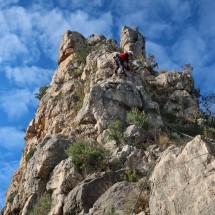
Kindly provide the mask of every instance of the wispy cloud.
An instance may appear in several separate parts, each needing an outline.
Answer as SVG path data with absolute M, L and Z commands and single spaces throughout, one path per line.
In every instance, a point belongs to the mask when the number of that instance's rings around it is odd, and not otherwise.
M 8 1 L 1 0 L 0 2 L 0 6 L 3 7 L 7 6 L 11 4 L 14 4 L 19 2 L 19 0 L 6 0 Z
M 0 179 L 1 183 L 0 190 L 0 206 L 4 205 L 5 199 L 5 191 L 7 188 L 9 184 L 13 174 L 18 167 L 18 161 L 2 161 L 1 159 L 0 166 Z
M 51 70 L 41 68 L 33 66 L 31 67 L 24 66 L 26 67 L 15 67 L 17 68 L 6 67 L 6 70 L 5 68 L 7 78 L 12 82 L 18 84 L 18 85 L 23 87 L 28 86 L 26 87 L 33 86 L 38 87 L 42 85 L 50 82 L 53 71 Z
M 30 107 L 32 107 L 36 106 L 36 100 L 35 100 L 32 92 L 26 89 L 15 89 L 13 90 L 2 93 L 2 94 L 0 97 L 0 107 L 2 107 L 10 119 L 22 117 L 21 116 L 24 114 L 28 113 Z
M 23 56 L 26 57 L 27 51 L 28 53 L 27 48 L 20 40 L 16 35 L 12 34 L 8 34 L 1 38 L 0 39 L 0 63 L 7 63 L 9 62 L 18 60 L 21 57 L 19 56 Z
M 167 50 L 162 46 L 158 44 L 151 41 L 147 41 L 147 45 L 146 48 L 147 54 L 153 54 L 155 57 L 156 62 L 158 62 L 159 68 L 159 69 L 172 70 L 178 70 L 179 68 L 180 67 L 176 64 L 174 62 L 168 54 Z
M 203 0 L 205 1 L 200 1 L 199 5 L 200 7 L 198 13 L 199 11 L 199 26 L 200 34 L 204 35 L 207 39 L 215 37 L 215 21 L 214 23 L 215 17 L 214 9 L 215 7 L 215 1 L 207 0 Z
M 190 27 L 190 28 L 185 29 L 182 35 L 180 36 L 175 44 L 172 48 L 172 55 L 174 56 L 174 60 L 182 64 L 189 63 L 190 63 L 199 67 L 206 63 L 208 59 L 207 48 L 206 40 L 205 42 L 201 37 L 195 28 Z
M 17 129 L 18 128 L 12 127 L 0 127 L 0 147 L 8 149 L 11 151 L 18 149 L 22 149 L 24 145 L 24 139 L 23 141 L 24 133 L 22 131 Z

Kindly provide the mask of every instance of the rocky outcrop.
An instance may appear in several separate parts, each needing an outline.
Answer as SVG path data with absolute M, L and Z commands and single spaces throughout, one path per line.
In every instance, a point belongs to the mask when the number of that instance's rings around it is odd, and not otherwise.
M 133 29 L 129 28 L 125 26 L 124 26 L 122 30 L 120 45 L 120 46 L 123 50 L 128 51 L 130 50 L 134 52 L 134 58 L 139 59 L 144 58 L 142 59 L 146 59 L 145 46 L 145 40 L 141 33 L 139 31 L 137 26 L 135 29 Z
M 213 214 L 215 210 L 214 199 L 215 201 L 214 192 L 215 162 L 213 146 L 207 143 L 201 136 L 198 136 L 187 144 L 184 149 L 178 148 L 173 146 L 167 149 L 160 157 L 151 177 L 151 184 L 150 209 L 150 214 L 155 215 L 165 214 L 178 215 L 186 215 L 191 214 L 200 215 L 206 215 Z
M 138 30 L 125 27 L 122 30 L 120 48 L 115 40 L 106 38 L 102 35 L 92 35 L 87 39 L 77 32 L 68 30 L 64 35 L 60 47 L 58 61 L 59 65 L 55 72 L 50 85 L 41 98 L 35 117 L 30 123 L 25 136 L 26 144 L 19 168 L 14 175 L 7 193 L 5 207 L 1 215 L 15 214 L 20 215 L 28 215 L 38 198 L 45 193 L 49 193 L 52 202 L 49 215 L 87 215 L 108 213 L 110 210 L 119 214 L 126 214 L 134 204 L 141 185 L 145 180 L 150 165 L 155 162 L 169 143 L 161 145 L 158 140 L 165 127 L 163 111 L 177 113 L 176 117 L 184 116 L 192 121 L 198 114 L 198 103 L 194 91 L 194 83 L 190 74 L 176 72 L 160 73 L 146 68 L 145 49 L 145 39 Z M 78 166 L 73 157 L 69 158 L 66 149 L 78 140 L 86 140 L 92 142 L 109 151 L 105 167 L 99 169 L 93 168 L 89 171 L 85 171 Z M 131 49 L 135 54 L 131 64 L 136 68 L 136 72 L 126 71 L 126 78 L 121 79 L 114 72 L 114 62 L 113 58 L 122 48 L 124 52 Z M 145 187 L 144 191 L 146 195 L 142 198 L 141 203 L 144 207 L 139 206 L 134 214 L 149 214 L 148 199 L 149 191 Z M 156 201 L 160 198 L 154 189 L 160 189 L 156 183 L 152 186 L 154 195 L 151 199 L 151 207 L 157 207 Z M 139 115 L 149 124 L 147 128 L 137 123 Z M 139 112 L 130 120 L 128 115 L 134 107 Z M 181 151 L 176 148 L 170 148 L 162 155 L 161 160 L 167 154 L 173 151 Z M 156 182 L 157 174 L 157 166 L 151 180 Z M 114 124 L 118 121 L 122 124 L 120 128 Z M 166 205 L 167 198 L 161 204 Z M 112 138 L 109 137 L 112 131 Z
M 86 39 L 79 33 L 75 31 L 72 31 L 68 30 L 63 36 L 62 42 L 61 42 L 59 50 L 58 63 L 59 64 L 63 61 L 69 56 L 72 54 L 73 54 L 77 51 L 74 49 L 79 48 L 85 43 Z

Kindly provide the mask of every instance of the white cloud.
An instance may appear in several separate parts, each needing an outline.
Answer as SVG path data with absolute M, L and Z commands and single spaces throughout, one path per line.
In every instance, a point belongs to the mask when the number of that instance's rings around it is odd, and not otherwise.
M 11 151 L 18 149 L 22 149 L 24 145 L 24 139 L 23 141 L 24 134 L 23 132 L 14 127 L 0 127 L 0 146 Z
M 33 93 L 25 89 L 22 90 L 16 89 L 8 92 L 9 91 L 2 93 L 2 95 L 0 97 L 0 105 L 11 119 L 16 120 L 13 118 L 18 118 L 24 114 L 28 113 L 30 107 L 32 107 L 36 106 L 36 99 L 34 99 L 34 97 Z
M 73 8 L 77 9 L 77 8 L 81 9 L 79 8 L 85 9 L 83 8 L 87 9 L 91 9 L 95 7 L 98 7 L 102 5 L 102 0 L 90 0 L 92 1 L 85 0 L 79 1 L 81 0 L 57 0 L 57 3 L 61 5 L 59 6 L 63 6 L 65 7 L 69 5 L 70 3 L 73 7 Z
M 6 0 L 0 0 L 0 6 L 3 7 L 10 5 L 10 4 L 14 4 L 19 2 L 19 0 L 10 0 L 4 1 Z
M 0 22 L 0 27 L 5 30 L 0 37 L 0 58 L 1 62 L 8 61 L 16 61 L 19 57 L 19 63 L 22 64 L 32 63 L 32 62 L 36 63 L 43 52 L 56 63 L 57 61 L 57 56 L 60 43 L 64 32 L 68 30 L 76 30 L 88 37 L 91 33 L 98 34 L 103 34 L 107 36 L 111 36 L 111 28 L 113 24 L 112 18 L 112 14 L 109 12 L 98 14 L 95 16 L 90 16 L 91 12 L 98 12 L 93 10 L 89 13 L 79 10 L 72 12 L 68 10 L 63 11 L 56 8 L 49 10 L 39 5 L 36 6 L 33 6 L 28 10 L 22 7 L 15 6 L 2 10 L 1 12 L 0 18 L 2 18 Z M 101 5 L 101 1 L 94 0 L 92 5 L 97 6 Z M 42 50 L 38 51 L 40 47 Z
M 4 11 L 4 16 L 8 26 L 9 26 L 10 32 L 15 33 L 19 36 L 22 41 L 25 41 L 26 37 L 29 36 L 31 37 L 32 33 L 33 22 L 32 17 L 32 13 L 31 11 L 27 11 L 25 8 L 18 6 L 13 6 L 15 7 L 11 7 L 5 10 Z
M 207 39 L 211 38 L 212 40 L 215 36 L 215 21 L 214 23 L 215 17 L 214 9 L 215 7 L 215 1 L 207 0 L 203 0 L 205 1 L 200 1 L 200 7 L 198 13 L 199 11 L 199 28 L 200 34 L 204 35 Z
M 28 86 L 35 86 L 37 87 L 50 82 L 53 71 L 51 70 L 35 67 L 36 66 L 29 67 L 25 66 L 27 67 L 15 67 L 17 68 L 6 67 L 6 75 L 8 79 L 12 82 L 14 82 L 22 87 L 27 85 Z
M 88 36 L 93 33 L 96 34 L 103 34 L 107 36 L 111 36 L 112 17 L 111 13 L 105 13 L 100 16 L 96 18 L 91 18 L 88 14 L 84 12 L 79 10 L 73 13 L 64 12 L 64 14 L 59 10 L 55 9 L 45 14 L 40 14 L 43 12 L 39 11 L 33 14 L 35 24 L 37 27 L 39 33 L 38 38 L 44 51 L 52 60 L 57 61 L 57 56 L 60 43 L 64 32 L 68 30 L 75 30 L 87 37 Z
M 76 11 L 76 12 L 70 15 L 71 25 L 72 28 L 75 28 L 85 36 L 87 37 L 88 36 L 93 33 L 96 34 L 103 34 L 106 36 L 111 36 L 111 29 L 113 22 L 113 18 L 111 13 L 110 12 L 104 13 L 101 16 L 93 18 L 91 17 L 86 13 L 82 11 Z M 77 24 L 78 22 L 78 26 Z
M 196 85 L 201 88 L 201 94 L 205 95 L 215 91 L 214 87 L 215 73 L 215 65 L 213 62 L 213 64 L 209 66 L 205 66 L 201 67 L 195 69 L 195 67 L 194 66 L 194 71 L 193 76 L 194 76 Z
M 146 46 L 146 50 L 148 54 L 153 54 L 155 57 L 156 62 L 158 62 L 159 69 L 172 70 L 178 70 L 179 68 L 179 66 L 173 62 L 167 52 L 166 48 L 159 44 L 155 43 L 151 41 L 147 41 Z
M 12 161 L 8 162 L 0 160 L 0 182 L 1 180 L 0 189 L 0 208 L 4 206 L 5 200 L 5 192 L 8 186 L 15 171 L 18 167 L 18 161 Z
M 205 41 L 200 37 L 199 33 L 195 29 L 191 27 L 192 28 L 185 29 L 183 33 L 178 39 L 174 46 L 172 48 L 172 53 L 174 57 L 174 60 L 181 64 L 189 63 L 198 67 L 199 67 L 206 63 L 208 59 L 207 46 Z
M 0 39 L 0 57 L 2 62 L 7 62 L 14 61 L 18 59 L 20 55 L 22 55 L 26 56 L 26 55 L 28 52 L 27 48 L 20 40 L 16 35 L 12 34 L 8 34 L 1 38 Z

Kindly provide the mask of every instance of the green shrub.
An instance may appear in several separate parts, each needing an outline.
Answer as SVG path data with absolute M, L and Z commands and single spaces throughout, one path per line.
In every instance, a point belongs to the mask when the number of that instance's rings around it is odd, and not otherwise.
M 205 136 L 213 139 L 215 138 L 215 128 L 213 127 L 205 127 L 204 132 L 203 132 Z
M 72 108 L 72 110 L 76 111 L 80 110 L 83 104 L 84 97 L 85 95 L 84 91 L 84 87 L 80 85 L 79 85 L 75 92 L 75 96 L 77 100 L 77 102 Z
M 78 68 L 74 68 L 70 73 L 70 75 L 76 78 L 80 76 L 81 76 L 83 70 L 81 68 L 77 67 Z
M 51 199 L 51 195 L 47 193 L 42 194 L 37 200 L 36 203 L 33 208 L 29 215 L 47 215 L 49 212 L 51 208 L 52 201 Z
M 101 169 L 106 168 L 108 161 L 108 154 L 107 150 L 106 150 L 98 144 L 94 143 L 91 143 L 87 141 L 81 140 L 79 140 L 70 146 L 68 150 L 66 150 L 66 154 L 73 159 L 74 162 L 79 168 L 81 171 L 84 167 L 86 171 L 88 167 L 94 167 L 99 168 Z
M 111 140 L 115 140 L 117 145 L 119 146 L 122 143 L 123 139 L 123 126 L 121 121 L 120 120 L 116 120 L 114 123 L 110 123 L 108 126 L 108 139 Z
M 8 198 L 8 200 L 7 198 L 8 203 L 12 204 L 14 199 L 17 194 L 17 190 L 16 192 L 11 193 Z
M 149 129 L 150 123 L 149 118 L 145 115 L 144 111 L 139 111 L 138 108 L 134 108 L 129 112 L 127 114 L 128 121 L 129 119 L 134 125 L 138 126 L 147 130 Z
M 29 152 L 27 154 L 25 158 L 26 163 L 28 163 L 28 162 L 33 156 L 36 150 L 36 148 L 31 148 Z
M 125 174 L 124 172 L 124 178 L 123 176 L 124 181 L 131 182 L 136 182 L 137 181 L 136 172 L 132 170 L 126 170 Z
M 90 52 L 90 47 L 86 44 L 88 43 L 82 43 L 78 45 L 77 45 L 75 49 L 76 56 L 75 54 L 74 60 L 76 60 L 80 63 L 86 63 L 86 58 Z
M 49 87 L 49 85 L 45 85 L 45 86 L 40 87 L 39 92 L 35 94 L 35 98 L 39 99 L 40 101 L 44 95 L 45 95 L 47 90 Z

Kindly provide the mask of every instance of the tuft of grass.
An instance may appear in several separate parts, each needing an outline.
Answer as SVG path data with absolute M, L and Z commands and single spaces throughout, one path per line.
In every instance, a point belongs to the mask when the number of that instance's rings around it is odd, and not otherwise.
M 76 142 L 69 147 L 70 148 L 66 150 L 66 154 L 73 159 L 74 163 L 77 165 L 80 170 L 84 169 L 87 170 L 89 166 L 90 167 L 95 167 L 101 169 L 103 169 L 107 167 L 108 161 L 108 151 L 103 148 L 103 147 L 96 143 L 92 143 L 84 140 L 77 140 Z
M 45 193 L 43 194 L 37 199 L 36 203 L 33 208 L 29 215 L 47 215 L 49 212 L 51 208 L 52 201 L 51 199 L 51 195 L 49 193 Z
M 109 124 L 108 127 L 108 139 L 111 140 L 115 140 L 117 145 L 120 146 L 118 145 L 122 144 L 123 140 L 123 126 L 121 121 L 120 120 L 116 120 L 115 122 Z
M 150 122 L 148 117 L 146 115 L 144 111 L 137 110 L 139 109 L 137 108 L 133 108 L 132 110 L 127 113 L 127 117 L 129 121 L 130 121 L 135 125 L 144 129 L 148 130 L 150 126 Z
M 26 163 L 28 163 L 28 162 L 33 156 L 36 150 L 36 148 L 31 148 L 29 152 L 27 154 L 25 158 Z
M 46 94 L 47 90 L 49 87 L 49 85 L 44 85 L 46 86 L 43 86 L 39 88 L 39 92 L 35 94 L 35 98 L 38 98 L 36 99 L 41 100 L 44 95 Z
M 135 170 L 126 170 L 124 174 L 124 178 L 123 176 L 124 181 L 131 182 L 136 182 L 137 180 L 136 174 Z

